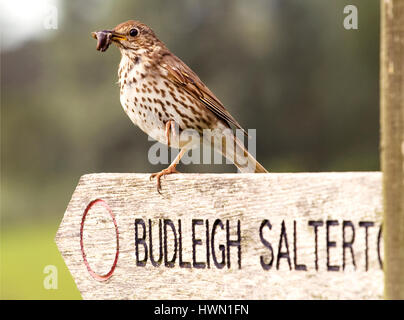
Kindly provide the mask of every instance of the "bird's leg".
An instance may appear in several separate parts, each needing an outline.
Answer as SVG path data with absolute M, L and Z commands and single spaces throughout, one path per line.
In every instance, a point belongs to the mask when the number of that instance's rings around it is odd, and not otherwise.
M 169 167 L 159 172 L 155 173 L 150 176 L 150 180 L 155 177 L 156 177 L 157 183 L 157 190 L 160 194 L 161 188 L 161 180 L 160 182 L 161 177 L 170 174 L 175 173 L 179 173 L 176 169 L 176 167 L 182 157 L 188 150 L 188 148 L 184 147 L 180 150 L 180 151 L 176 158 L 174 160 L 170 165 Z
M 176 124 L 174 120 L 170 119 L 172 120 L 168 120 L 165 125 L 165 132 L 167 141 L 167 145 L 170 146 L 171 143 L 170 138 L 170 132 L 171 130 L 174 139 L 175 139 L 177 138 L 177 134 L 175 124 Z

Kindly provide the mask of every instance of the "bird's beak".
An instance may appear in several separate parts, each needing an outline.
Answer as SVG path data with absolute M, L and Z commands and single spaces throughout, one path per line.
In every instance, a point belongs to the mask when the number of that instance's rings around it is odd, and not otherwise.
M 91 33 L 93 38 L 98 39 L 99 37 L 98 35 L 102 33 L 102 34 L 109 35 L 109 37 L 112 41 L 127 40 L 127 37 L 114 31 L 115 30 L 102 30 L 104 31 L 93 32 Z
M 127 40 L 127 37 L 114 31 L 110 31 L 111 33 L 111 40 L 114 41 Z
M 97 50 L 102 51 L 106 51 L 112 41 L 118 42 L 122 40 L 127 40 L 126 36 L 123 35 L 118 33 L 113 30 L 102 30 L 104 31 L 92 32 L 92 37 L 98 40 L 97 45 Z

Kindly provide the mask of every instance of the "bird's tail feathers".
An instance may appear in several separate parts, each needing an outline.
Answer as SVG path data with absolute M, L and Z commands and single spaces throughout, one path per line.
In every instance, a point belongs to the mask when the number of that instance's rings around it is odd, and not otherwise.
M 229 147 L 229 144 L 223 143 L 221 145 L 221 149 L 219 150 L 223 156 L 234 163 L 240 171 L 242 173 L 269 173 L 248 151 L 245 147 L 243 143 L 232 134 L 230 140 L 233 145 Z

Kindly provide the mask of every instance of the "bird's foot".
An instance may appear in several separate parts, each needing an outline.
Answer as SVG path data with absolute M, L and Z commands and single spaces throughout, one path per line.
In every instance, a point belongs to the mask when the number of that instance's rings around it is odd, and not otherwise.
M 176 167 L 174 166 L 169 166 L 169 167 L 159 172 L 155 173 L 154 173 L 150 176 L 150 180 L 154 178 L 156 178 L 157 182 L 157 190 L 161 195 L 161 180 L 160 182 L 161 177 L 167 175 L 175 173 L 179 173 L 176 169 Z

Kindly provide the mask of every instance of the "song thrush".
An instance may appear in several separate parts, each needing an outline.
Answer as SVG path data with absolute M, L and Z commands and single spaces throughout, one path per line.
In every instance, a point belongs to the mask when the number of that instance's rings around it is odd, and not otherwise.
M 244 131 L 239 124 L 230 114 L 219 100 L 189 67 L 169 50 L 162 41 L 158 39 L 152 29 L 140 22 L 131 20 L 118 25 L 112 30 L 105 30 L 91 33 L 97 40 L 97 50 L 106 51 L 112 42 L 120 49 L 121 57 L 119 68 L 120 101 L 125 111 L 133 123 L 154 139 L 162 143 L 180 149 L 179 153 L 169 167 L 151 176 L 157 178 L 157 188 L 160 193 L 161 187 L 160 178 L 165 175 L 177 172 L 176 167 L 183 155 L 197 143 L 203 142 L 212 146 L 235 164 L 241 172 L 250 172 L 263 173 L 267 172 L 246 149 L 241 141 L 235 137 L 233 131 L 229 129 L 231 124 Z M 189 129 L 200 134 L 201 139 L 176 139 L 175 126 L 179 129 L 179 133 L 184 132 Z M 225 142 L 230 140 L 233 148 L 229 148 L 230 144 Z M 211 134 L 202 135 L 205 131 Z

